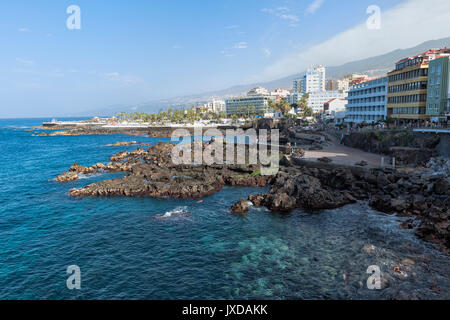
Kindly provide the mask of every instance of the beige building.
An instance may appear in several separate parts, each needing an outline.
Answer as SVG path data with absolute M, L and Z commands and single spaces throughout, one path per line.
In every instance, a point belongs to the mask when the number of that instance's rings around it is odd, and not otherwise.
M 427 97 L 429 62 L 437 58 L 450 55 L 450 49 L 431 49 L 418 55 L 400 60 L 396 64 L 395 70 L 388 73 L 388 77 L 389 81 L 388 85 L 387 116 L 397 119 L 412 121 L 425 120 L 429 120 L 430 116 L 426 114 Z

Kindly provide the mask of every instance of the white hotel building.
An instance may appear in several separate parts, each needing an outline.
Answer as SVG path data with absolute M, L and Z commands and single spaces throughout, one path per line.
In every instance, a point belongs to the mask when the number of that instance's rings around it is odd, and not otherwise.
M 326 84 L 326 80 L 325 76 L 326 70 L 324 66 L 319 66 L 312 69 L 308 69 L 303 77 L 294 80 L 293 87 L 293 92 L 310 93 L 310 92 L 325 91 Z
M 319 66 L 312 69 L 308 70 L 304 76 L 295 80 L 293 84 L 293 93 L 286 98 L 290 104 L 296 103 L 301 99 L 303 95 L 307 93 L 309 97 L 307 101 L 308 106 L 312 109 L 314 113 L 320 113 L 324 111 L 324 104 L 329 101 L 335 99 L 345 99 L 347 95 L 347 91 L 342 91 L 334 90 L 336 91 L 325 90 L 326 86 L 326 70 L 324 66 Z
M 345 99 L 347 96 L 347 92 L 339 91 L 318 91 L 320 92 L 315 92 L 309 93 L 308 103 L 308 107 L 312 109 L 314 113 L 320 113 L 324 111 L 324 104 L 329 101 L 335 99 Z
M 345 122 L 350 123 L 350 122 L 357 123 L 365 122 L 368 123 L 375 122 L 379 120 L 385 120 L 387 113 L 386 104 L 387 106 L 388 80 L 387 76 L 381 78 L 371 80 L 351 86 L 348 93 Z

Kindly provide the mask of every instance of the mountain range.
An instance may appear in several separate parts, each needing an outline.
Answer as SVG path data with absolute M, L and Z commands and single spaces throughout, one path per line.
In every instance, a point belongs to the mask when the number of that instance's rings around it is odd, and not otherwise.
M 233 96 L 243 95 L 252 88 L 257 87 L 263 87 L 269 90 L 273 90 L 277 88 L 292 88 L 293 80 L 304 75 L 306 70 L 280 79 L 268 82 L 261 82 L 244 85 L 237 85 L 226 89 L 185 96 L 181 96 L 168 99 L 162 99 L 139 104 L 132 106 L 116 105 L 101 109 L 93 110 L 92 115 L 111 115 L 117 112 L 149 112 L 162 111 L 171 108 L 177 109 L 205 103 L 213 97 L 221 99 Z M 376 56 L 361 60 L 347 63 L 339 66 L 327 66 L 326 73 L 327 79 L 338 79 L 353 73 L 362 74 L 366 74 L 372 77 L 382 76 L 394 68 L 396 62 L 406 57 L 413 56 L 432 48 L 437 48 L 450 47 L 450 37 L 441 39 L 428 41 L 420 44 L 412 48 L 404 49 L 399 49 L 382 55 Z

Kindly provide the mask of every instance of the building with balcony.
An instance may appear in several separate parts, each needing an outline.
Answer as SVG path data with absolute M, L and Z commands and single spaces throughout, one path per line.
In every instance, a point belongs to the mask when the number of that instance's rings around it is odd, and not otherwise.
M 247 96 L 265 96 L 270 95 L 270 94 L 267 89 L 266 89 L 262 87 L 257 87 L 255 88 L 254 88 L 249 91 L 248 90 Z
M 227 116 L 235 114 L 250 114 L 252 115 L 265 114 L 272 111 L 269 106 L 269 100 L 275 101 L 276 97 L 270 95 L 265 89 L 261 88 L 255 88 L 248 92 L 247 96 L 237 97 L 230 98 L 225 100 L 226 112 Z
M 350 89 L 348 93 L 346 109 L 345 122 L 360 123 L 362 122 L 371 123 L 381 120 L 385 120 L 387 112 L 386 106 L 387 104 L 388 82 L 388 77 L 383 77 L 377 79 L 369 80 L 350 86 Z
M 450 75 L 449 70 L 450 62 L 450 58 L 448 55 L 447 57 L 443 57 L 430 61 L 429 65 L 428 78 L 427 98 L 426 105 L 426 115 L 429 116 L 432 121 L 436 122 L 443 121 L 447 121 L 447 114 L 450 114 L 449 102 L 450 96 Z
M 427 98 L 428 80 L 429 64 L 431 60 L 450 55 L 450 49 L 445 48 L 443 49 L 431 49 L 418 55 L 400 60 L 396 64 L 395 70 L 388 73 L 388 93 L 387 116 L 396 119 L 411 121 L 429 120 L 430 118 L 426 111 L 427 107 Z

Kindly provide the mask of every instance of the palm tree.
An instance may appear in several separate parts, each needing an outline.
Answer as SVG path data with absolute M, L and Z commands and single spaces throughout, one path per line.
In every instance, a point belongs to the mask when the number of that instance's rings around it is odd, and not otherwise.
M 250 108 L 251 109 L 251 113 L 253 117 L 253 120 L 255 118 L 256 114 L 256 108 L 253 104 Z
M 241 117 L 243 113 L 243 108 L 240 104 L 237 108 L 240 118 Z
M 276 110 L 280 111 L 283 115 L 287 114 L 291 109 L 291 107 L 287 101 L 283 100 L 280 101 L 275 104 L 275 106 Z
M 304 113 L 305 109 L 309 106 L 308 105 L 309 94 L 304 94 L 301 98 L 297 103 L 298 108 L 301 113 Z

